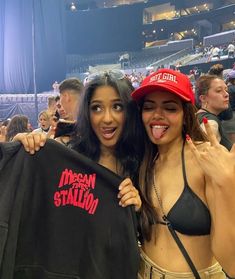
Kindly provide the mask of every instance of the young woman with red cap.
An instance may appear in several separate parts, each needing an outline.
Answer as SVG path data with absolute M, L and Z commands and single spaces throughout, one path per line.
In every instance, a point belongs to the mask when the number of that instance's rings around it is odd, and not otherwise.
M 235 236 L 235 147 L 229 152 L 219 144 L 206 119 L 204 119 L 207 135 L 201 130 L 195 115 L 194 96 L 189 79 L 181 73 L 166 69 L 161 69 L 146 78 L 140 87 L 132 93 L 132 97 L 140 104 L 143 124 L 145 128 L 145 156 L 140 171 L 140 186 L 143 197 L 140 215 L 140 223 L 142 231 L 141 264 L 139 274 L 140 279 L 159 278 L 226 278 L 222 268 L 231 276 L 235 278 L 235 250 L 234 246 Z

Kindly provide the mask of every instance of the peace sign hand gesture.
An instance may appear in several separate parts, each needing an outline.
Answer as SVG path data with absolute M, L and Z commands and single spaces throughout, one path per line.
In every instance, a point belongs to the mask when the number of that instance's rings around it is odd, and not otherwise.
M 208 121 L 205 117 L 203 120 L 206 130 L 209 142 L 204 149 L 200 150 L 196 147 L 189 136 L 186 137 L 188 145 L 189 145 L 190 149 L 204 173 L 208 177 L 215 183 L 222 186 L 225 185 L 229 185 L 229 183 L 234 183 L 235 179 L 235 143 L 230 152 L 223 146 L 219 144 L 219 143 L 208 122 Z

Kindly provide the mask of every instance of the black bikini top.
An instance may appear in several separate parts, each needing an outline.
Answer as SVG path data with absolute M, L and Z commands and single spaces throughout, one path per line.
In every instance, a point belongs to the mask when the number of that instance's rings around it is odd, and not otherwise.
M 181 152 L 182 164 L 182 168 L 184 183 L 184 188 L 182 193 L 172 208 L 171 208 L 166 217 L 171 224 L 174 230 L 175 230 L 182 234 L 194 236 L 199 235 L 206 235 L 210 234 L 211 222 L 211 218 L 210 213 L 207 207 L 203 201 L 194 193 L 188 184 L 186 176 L 185 164 L 184 155 L 184 144 Z

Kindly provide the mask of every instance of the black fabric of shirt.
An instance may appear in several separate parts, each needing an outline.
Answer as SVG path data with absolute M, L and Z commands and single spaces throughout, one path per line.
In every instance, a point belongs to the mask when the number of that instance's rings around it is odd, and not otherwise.
M 76 123 L 72 123 L 60 122 L 60 120 L 57 124 L 57 126 L 55 132 L 54 138 L 57 138 L 63 136 L 70 136 L 74 134 L 75 130 Z
M 196 116 L 200 124 L 203 122 L 203 118 L 205 117 L 209 120 L 213 120 L 217 122 L 218 126 L 218 130 L 221 138 L 220 142 L 221 146 L 222 144 L 226 149 L 231 150 L 232 146 L 232 144 L 228 138 L 223 128 L 223 126 L 219 118 L 214 114 L 204 109 L 202 109 L 206 111 L 205 112 L 201 112 L 196 114 Z
M 45 146 L 33 156 L 26 153 L 19 143 L 0 144 L 0 279 L 121 279 L 136 279 L 139 265 L 139 255 L 136 235 L 135 214 L 131 206 L 125 208 L 119 207 L 117 195 L 121 178 L 100 165 L 52 140 L 48 140 Z
M 235 85 L 232 85 L 232 84 L 228 86 L 229 98 L 230 104 L 233 111 L 235 111 Z

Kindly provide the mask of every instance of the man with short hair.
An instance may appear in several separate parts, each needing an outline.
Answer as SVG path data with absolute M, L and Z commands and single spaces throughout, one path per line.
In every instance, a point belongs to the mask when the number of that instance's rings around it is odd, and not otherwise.
M 56 111 L 55 115 L 59 121 L 60 118 L 61 119 L 68 120 L 69 117 L 68 112 L 67 114 L 60 102 L 60 96 L 58 96 L 60 95 L 56 96 L 55 101 L 56 99 Z
M 84 85 L 79 79 L 75 78 L 68 78 L 60 83 L 59 88 L 60 96 L 57 97 L 57 110 L 60 119 L 57 123 L 55 131 L 54 138 L 58 141 L 66 145 L 70 140 L 71 136 L 74 132 L 75 122 L 77 121 L 77 117 L 80 97 L 84 89 Z
M 56 105 L 55 96 L 48 96 L 47 101 L 47 109 L 49 112 L 49 113 L 53 115 L 55 113 L 56 109 Z
M 59 86 L 60 98 L 60 103 L 68 115 L 68 120 L 75 121 L 77 120 L 78 109 L 80 97 L 84 89 L 84 85 L 83 84 L 79 79 L 75 78 L 68 78 L 61 82 Z

